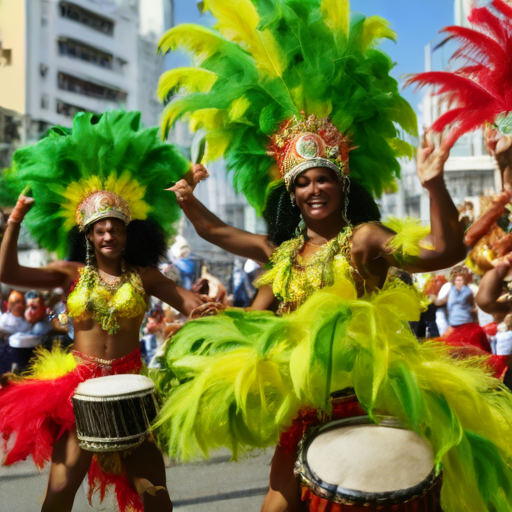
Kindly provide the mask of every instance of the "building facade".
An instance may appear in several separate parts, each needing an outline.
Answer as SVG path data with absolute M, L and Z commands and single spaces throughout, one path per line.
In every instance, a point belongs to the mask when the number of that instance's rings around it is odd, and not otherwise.
M 157 82 L 163 70 L 164 58 L 156 53 L 158 40 L 172 19 L 172 0 L 0 0 L 0 169 L 10 166 L 13 152 L 21 145 L 37 142 L 52 125 L 71 126 L 74 115 L 81 111 L 100 113 L 113 109 L 140 110 L 143 123 L 147 126 L 158 125 L 162 107 L 156 99 Z M 25 262 L 37 267 L 40 262 L 33 252 L 26 252 L 31 243 L 27 236 L 20 248 Z M 40 258 L 49 257 L 41 253 Z
M 21 143 L 36 141 L 52 125 L 70 126 L 74 115 L 80 111 L 100 113 L 110 109 L 141 110 L 144 124 L 157 125 L 161 109 L 155 98 L 156 84 L 162 69 L 163 59 L 156 54 L 157 34 L 151 37 L 139 33 L 140 20 L 138 0 L 0 0 L 0 37 L 3 60 L 0 69 L 0 106 L 3 110 L 21 116 Z

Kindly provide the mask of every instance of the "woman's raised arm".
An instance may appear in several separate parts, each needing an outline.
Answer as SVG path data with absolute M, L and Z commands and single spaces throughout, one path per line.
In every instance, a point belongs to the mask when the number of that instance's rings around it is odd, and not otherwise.
M 21 195 L 8 221 L 8 225 L 5 232 L 0 249 L 0 281 L 8 285 L 24 287 L 47 290 L 59 287 L 64 287 L 69 277 L 65 273 L 49 268 L 35 268 L 20 266 L 18 259 L 18 250 L 17 246 L 21 222 L 33 203 L 33 199 Z
M 185 214 L 201 237 L 211 243 L 233 254 L 254 260 L 260 263 L 266 263 L 273 250 L 272 246 L 265 235 L 257 235 L 231 226 L 221 220 L 203 205 L 193 194 L 194 187 L 204 175 L 204 167 L 195 163 L 193 169 L 194 177 L 192 185 L 189 180 L 182 179 L 171 189 L 176 195 L 179 203 Z

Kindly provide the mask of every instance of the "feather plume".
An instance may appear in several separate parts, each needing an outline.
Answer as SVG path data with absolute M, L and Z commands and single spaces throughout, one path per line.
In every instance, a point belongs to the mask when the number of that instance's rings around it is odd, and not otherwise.
M 304 113 L 321 117 L 329 116 L 338 129 L 347 134 L 357 149 L 350 154 L 350 177 L 376 196 L 392 186 L 400 171 L 397 154 L 406 147 L 394 140 L 402 139 L 400 128 L 415 135 L 418 129 L 414 111 L 400 95 L 397 82 L 389 76 L 394 63 L 386 54 L 374 47 L 378 39 L 394 37 L 385 20 L 355 15 L 350 22 L 348 0 L 207 0 L 204 5 L 218 20 L 217 31 L 192 26 L 174 27 L 161 39 L 160 50 L 167 51 L 182 48 L 193 54 L 197 66 L 214 74 L 218 77 L 208 92 L 192 92 L 182 88 L 183 96 L 173 98 L 162 116 L 162 135 L 166 138 L 173 124 L 179 119 L 190 119 L 192 129 L 206 126 L 209 158 L 224 157 L 235 186 L 261 214 L 265 206 L 266 190 L 275 177 L 273 173 L 274 159 L 267 154 L 269 139 L 287 119 Z M 212 118 L 209 113 L 205 121 L 201 120 L 202 113 L 219 112 Z
M 376 44 L 377 40 L 385 38 L 396 42 L 397 38 L 396 32 L 391 29 L 388 21 L 378 16 L 370 16 L 364 21 L 362 37 L 361 38 L 361 46 L 363 51 Z
M 353 386 L 360 402 L 370 415 L 376 413 L 393 415 L 429 442 L 443 471 L 442 508 L 448 512 L 508 512 L 512 498 L 512 471 L 509 466 L 512 455 L 512 394 L 487 371 L 487 357 L 453 358 L 447 345 L 434 342 L 418 343 L 406 322 L 420 318 L 421 298 L 414 288 L 390 280 L 380 292 L 359 298 L 353 284 L 347 279 L 317 292 L 293 314 L 279 318 L 265 312 L 245 312 L 230 310 L 221 315 L 190 322 L 174 337 L 165 355 L 166 366 L 180 382 L 167 396 L 157 422 L 159 432 L 171 455 L 187 460 L 220 446 L 230 447 L 235 458 L 246 447 L 263 447 L 273 445 L 301 408 L 308 407 L 325 410 L 327 397 L 331 391 Z
M 469 17 L 475 28 L 455 27 L 448 27 L 444 30 L 451 38 L 459 41 L 460 45 L 451 59 L 462 59 L 465 63 L 454 72 L 430 72 L 418 74 L 410 79 L 407 84 L 416 84 L 419 88 L 428 85 L 437 87 L 436 94 L 441 95 L 451 108 L 433 124 L 432 130 L 440 132 L 451 126 L 451 130 L 443 144 L 449 149 L 461 135 L 495 121 L 497 116 L 512 111 L 512 8 L 502 0 L 493 0 L 489 6 L 473 9 Z
M 166 72 L 160 77 L 157 92 L 157 97 L 163 102 L 170 96 L 174 95 L 178 91 L 183 88 L 187 92 L 191 93 L 200 92 L 205 93 L 209 92 L 215 83 L 218 77 L 215 73 L 201 68 L 176 68 Z
M 257 28 L 260 22 L 260 18 L 254 4 L 249 0 L 204 0 L 205 10 L 209 10 L 218 20 L 216 27 L 225 38 L 239 44 L 251 54 L 255 60 L 259 69 L 271 77 L 281 77 L 285 66 L 284 57 L 272 33 L 267 29 L 262 31 Z
M 49 135 L 36 144 L 19 149 L 13 156 L 15 177 L 22 186 L 29 185 L 36 203 L 26 217 L 25 222 L 37 243 L 51 251 L 56 251 L 61 258 L 67 257 L 69 250 L 69 230 L 76 225 L 76 207 L 89 194 L 98 190 L 108 190 L 121 195 L 128 201 L 134 219 L 149 219 L 159 225 L 169 237 L 173 232 L 173 223 L 179 218 L 180 210 L 177 204 L 164 189 L 184 175 L 190 165 L 171 145 L 160 142 L 156 128 L 140 129 L 140 113 L 115 110 L 104 113 L 98 121 L 92 114 L 78 113 L 74 119 L 71 132 L 63 132 L 60 128 L 50 131 Z
M 198 25 L 188 24 L 181 24 L 167 31 L 160 40 L 158 47 L 158 51 L 163 54 L 174 51 L 181 48 L 191 53 L 195 58 L 196 65 L 199 65 L 208 58 L 217 53 L 223 53 L 228 54 L 233 57 L 242 57 L 243 53 L 237 45 L 228 41 L 215 32 L 207 28 Z
M 321 9 L 326 24 L 334 31 L 340 31 L 345 33 L 348 38 L 349 33 L 350 19 L 350 4 L 349 0 L 322 0 Z

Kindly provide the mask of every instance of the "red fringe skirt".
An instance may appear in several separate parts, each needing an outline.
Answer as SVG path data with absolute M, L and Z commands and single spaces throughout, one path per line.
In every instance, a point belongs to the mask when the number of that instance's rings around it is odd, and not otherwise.
M 142 367 L 140 352 L 138 349 L 125 357 L 107 361 L 88 356 L 75 351 L 72 352 L 77 362 L 77 367 L 69 373 L 61 377 L 49 380 L 31 379 L 10 382 L 7 386 L 0 389 L 0 432 L 3 438 L 6 457 L 2 464 L 7 465 L 32 457 L 37 468 L 41 468 L 51 460 L 54 445 L 64 432 L 75 430 L 75 420 L 71 399 L 78 384 L 89 379 L 110 375 L 120 374 L 139 373 Z M 106 455 L 94 455 L 89 472 L 89 502 L 95 492 L 99 492 L 102 501 L 108 486 L 114 485 L 120 512 L 130 509 L 143 512 L 142 504 L 137 493 L 129 483 L 123 461 L 123 452 L 112 452 Z M 105 467 L 116 468 L 115 472 L 106 472 Z M 103 464 L 103 457 L 109 457 L 108 464 Z

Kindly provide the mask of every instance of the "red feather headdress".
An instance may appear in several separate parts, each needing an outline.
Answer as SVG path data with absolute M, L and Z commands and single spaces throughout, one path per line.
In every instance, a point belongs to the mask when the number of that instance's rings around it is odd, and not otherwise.
M 440 87 L 435 94 L 443 95 L 451 108 L 437 119 L 431 127 L 433 131 L 441 132 L 450 125 L 452 129 L 442 145 L 450 149 L 461 135 L 483 126 L 487 123 L 495 123 L 497 119 L 512 111 L 512 7 L 503 0 L 492 0 L 489 7 L 473 8 L 468 19 L 475 28 L 451 26 L 442 30 L 449 35 L 448 39 L 454 39 L 460 41 L 460 46 L 451 59 L 465 59 L 465 65 L 454 72 L 427 72 L 418 74 L 408 80 L 407 85 L 416 84 L 420 87 L 431 85 Z

